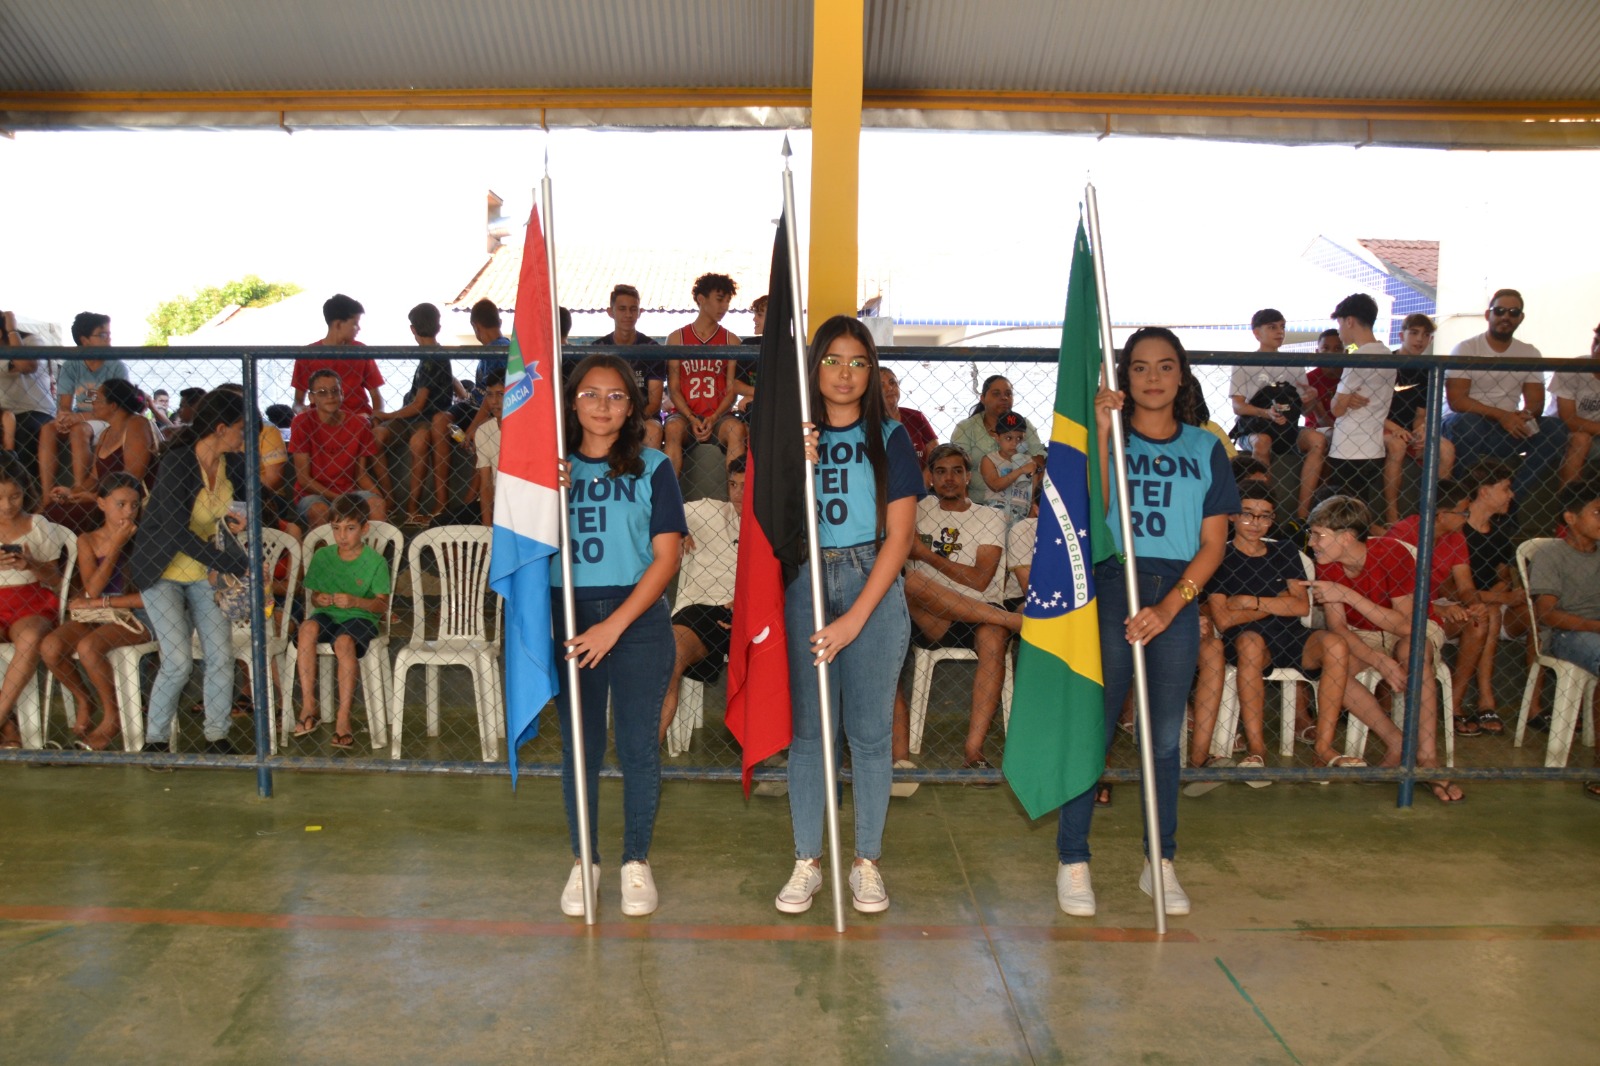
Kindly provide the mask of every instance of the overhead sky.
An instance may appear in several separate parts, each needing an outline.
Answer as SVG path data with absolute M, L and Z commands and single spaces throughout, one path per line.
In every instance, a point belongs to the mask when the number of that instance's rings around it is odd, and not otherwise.
M 142 343 L 146 316 L 161 299 L 250 272 L 303 285 L 311 295 L 305 340 L 320 336 L 319 295 L 346 290 L 368 305 L 365 340 L 405 343 L 404 310 L 418 300 L 451 300 L 484 260 L 484 190 L 505 196 L 508 216 L 524 219 L 547 151 L 555 184 L 557 240 L 671 247 L 769 247 L 779 200 L 781 131 L 670 132 L 450 130 L 251 132 L 178 131 L 26 133 L 0 142 L 0 202 L 7 204 L 0 306 L 63 324 L 84 308 L 109 312 L 118 343 Z M 1300 255 L 1315 236 L 1444 239 L 1440 310 L 1480 315 L 1485 290 L 1536 276 L 1593 320 L 1600 153 L 1493 153 L 1002 134 L 866 131 L 862 138 L 860 272 L 868 289 L 882 288 L 890 314 L 1037 319 L 1060 317 L 1068 250 L 1086 178 L 1099 189 L 1113 318 L 1180 323 L 1239 322 L 1263 304 L 1279 306 L 1291 319 L 1324 317 L 1342 284 L 1306 266 Z M 1570 322 L 1548 339 L 1536 335 L 1553 320 L 1531 301 L 1527 332 L 1538 342 L 1579 352 L 1588 342 Z M 809 135 L 792 135 L 803 224 L 810 177 Z

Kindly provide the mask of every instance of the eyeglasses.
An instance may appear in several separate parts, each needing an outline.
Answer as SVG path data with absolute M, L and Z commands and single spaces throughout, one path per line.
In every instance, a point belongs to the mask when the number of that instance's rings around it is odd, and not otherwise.
M 1266 522 L 1271 522 L 1274 514 L 1257 512 L 1244 511 L 1239 513 L 1238 517 L 1241 522 L 1247 521 Z
M 342 395 L 342 388 L 338 386 L 311 389 L 309 395 L 315 398 L 324 398 Z
M 629 399 L 627 392 L 619 390 L 603 392 L 596 390 L 582 390 L 575 395 L 576 402 L 588 405 L 599 405 L 603 404 L 620 405 L 627 403 Z
M 1312 530 L 1309 535 L 1309 538 L 1314 541 L 1323 541 L 1337 536 L 1340 531 L 1334 530 L 1320 531 Z
M 108 330 L 97 330 L 88 335 L 92 338 L 96 338 L 109 340 L 112 336 Z
M 845 365 L 854 370 L 863 370 L 870 369 L 871 365 L 869 360 L 860 357 L 856 357 L 849 360 Z M 837 357 L 830 355 L 824 355 L 820 361 L 820 365 L 828 367 L 835 367 L 841 364 Z
M 1496 317 L 1501 317 L 1508 316 L 1512 318 L 1519 318 L 1523 316 L 1524 310 L 1518 307 L 1490 307 L 1489 312 Z

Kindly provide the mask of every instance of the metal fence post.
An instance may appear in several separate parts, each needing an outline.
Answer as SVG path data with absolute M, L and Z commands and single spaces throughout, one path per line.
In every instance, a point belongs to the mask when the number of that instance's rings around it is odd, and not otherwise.
M 1416 593 L 1413 600 L 1403 731 L 1402 761 L 1405 774 L 1398 785 L 1396 807 L 1408 808 L 1412 805 L 1417 774 L 1417 755 L 1423 685 L 1434 685 L 1436 681 L 1426 668 L 1427 631 L 1432 591 L 1431 571 L 1434 553 L 1439 459 L 1444 393 L 1445 369 L 1432 365 L 1427 370 L 1425 419 L 1426 433 L 1419 495 Z M 1453 728 L 1450 708 L 1443 706 L 1442 694 L 1438 709 L 1441 729 Z M 1436 758 L 1439 741 L 1435 739 Z
M 252 700 L 254 705 L 255 761 L 258 795 L 267 799 L 273 796 L 272 772 L 268 761 L 275 724 L 271 719 L 267 647 L 266 582 L 270 577 L 264 564 L 264 539 L 262 535 L 262 486 L 260 476 L 260 422 L 258 381 L 256 359 L 248 352 L 241 354 L 242 382 L 245 398 L 245 425 L 244 458 L 246 471 L 247 532 L 249 552 L 249 578 Z M 292 694 L 282 693 L 286 699 Z

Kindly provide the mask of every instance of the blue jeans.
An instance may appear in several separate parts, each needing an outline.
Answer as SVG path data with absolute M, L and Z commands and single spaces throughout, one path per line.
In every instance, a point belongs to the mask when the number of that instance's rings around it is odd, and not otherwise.
M 1567 426 L 1558 418 L 1544 415 L 1538 418 L 1539 433 L 1524 439 L 1514 437 L 1495 421 L 1482 415 L 1466 413 L 1450 413 L 1443 418 L 1443 435 L 1457 447 L 1457 468 L 1464 469 L 1476 459 L 1491 458 L 1514 462 L 1520 453 L 1526 451 L 1526 458 L 1517 466 L 1512 479 L 1512 489 L 1518 499 L 1557 469 L 1564 456 L 1568 435 Z
M 1545 648 L 1550 655 L 1575 664 L 1592 673 L 1600 675 L 1600 634 L 1584 631 L 1552 629 Z
M 591 860 L 599 863 L 598 826 L 599 775 L 607 744 L 607 709 L 609 696 L 618 760 L 624 781 L 622 862 L 647 861 L 659 803 L 661 708 L 677 654 L 666 600 L 662 597 L 625 630 L 609 654 L 594 667 L 581 669 L 580 689 Z M 573 856 L 580 856 L 574 760 L 570 743 L 570 702 L 564 665 L 556 706 L 562 732 L 563 796 Z M 581 633 L 606 619 L 623 603 L 623 599 L 577 600 L 575 632 Z M 552 614 L 559 642 L 565 639 L 564 614 L 560 589 L 555 590 Z
M 204 737 L 209 741 L 221 740 L 228 735 L 233 691 L 234 661 L 231 627 L 215 598 L 209 581 L 179 582 L 163 579 L 142 591 L 145 616 L 160 647 L 160 664 L 150 696 L 147 736 L 152 742 L 165 743 L 178 703 L 193 669 L 192 632 L 198 631 L 204 662 Z
M 1144 646 L 1155 771 L 1155 783 L 1162 857 L 1175 857 L 1180 766 L 1179 748 L 1188 695 L 1196 674 L 1199 645 L 1199 623 L 1196 603 L 1186 605 L 1161 634 Z M 1104 709 L 1108 750 L 1116 734 L 1124 700 L 1133 683 L 1133 654 L 1124 632 L 1128 611 L 1124 566 L 1113 558 L 1095 568 L 1104 682 Z M 1060 808 L 1057 844 L 1061 863 L 1089 862 L 1091 856 L 1088 841 L 1096 789 L 1090 788 Z M 1141 573 L 1138 580 L 1141 606 L 1154 605 L 1170 592 L 1178 579 Z
M 855 856 L 876 861 L 880 858 L 892 776 L 892 725 L 895 688 L 910 639 L 910 620 L 905 601 L 903 579 L 897 576 L 855 639 L 838 653 L 828 670 L 833 730 L 837 747 L 841 721 L 852 755 Z M 826 789 L 834 785 L 824 779 L 818 676 L 809 642 L 814 631 L 809 569 L 805 567 L 786 590 L 785 608 L 793 729 L 788 765 L 789 799 L 797 859 L 816 859 L 822 856 Z M 850 609 L 861 594 L 878 554 L 874 545 L 822 550 L 825 616 L 829 624 Z

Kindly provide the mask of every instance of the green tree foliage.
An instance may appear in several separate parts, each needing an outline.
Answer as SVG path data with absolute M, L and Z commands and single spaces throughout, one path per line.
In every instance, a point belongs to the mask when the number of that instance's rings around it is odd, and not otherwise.
M 227 307 L 234 305 L 242 307 L 261 307 L 270 305 L 301 292 L 302 288 L 295 283 L 266 282 L 256 275 L 247 275 L 241 279 L 230 281 L 219 287 L 211 286 L 197 289 L 192 296 L 180 296 L 161 303 L 147 319 L 150 329 L 145 344 L 155 346 L 166 346 L 170 337 L 190 334 Z

